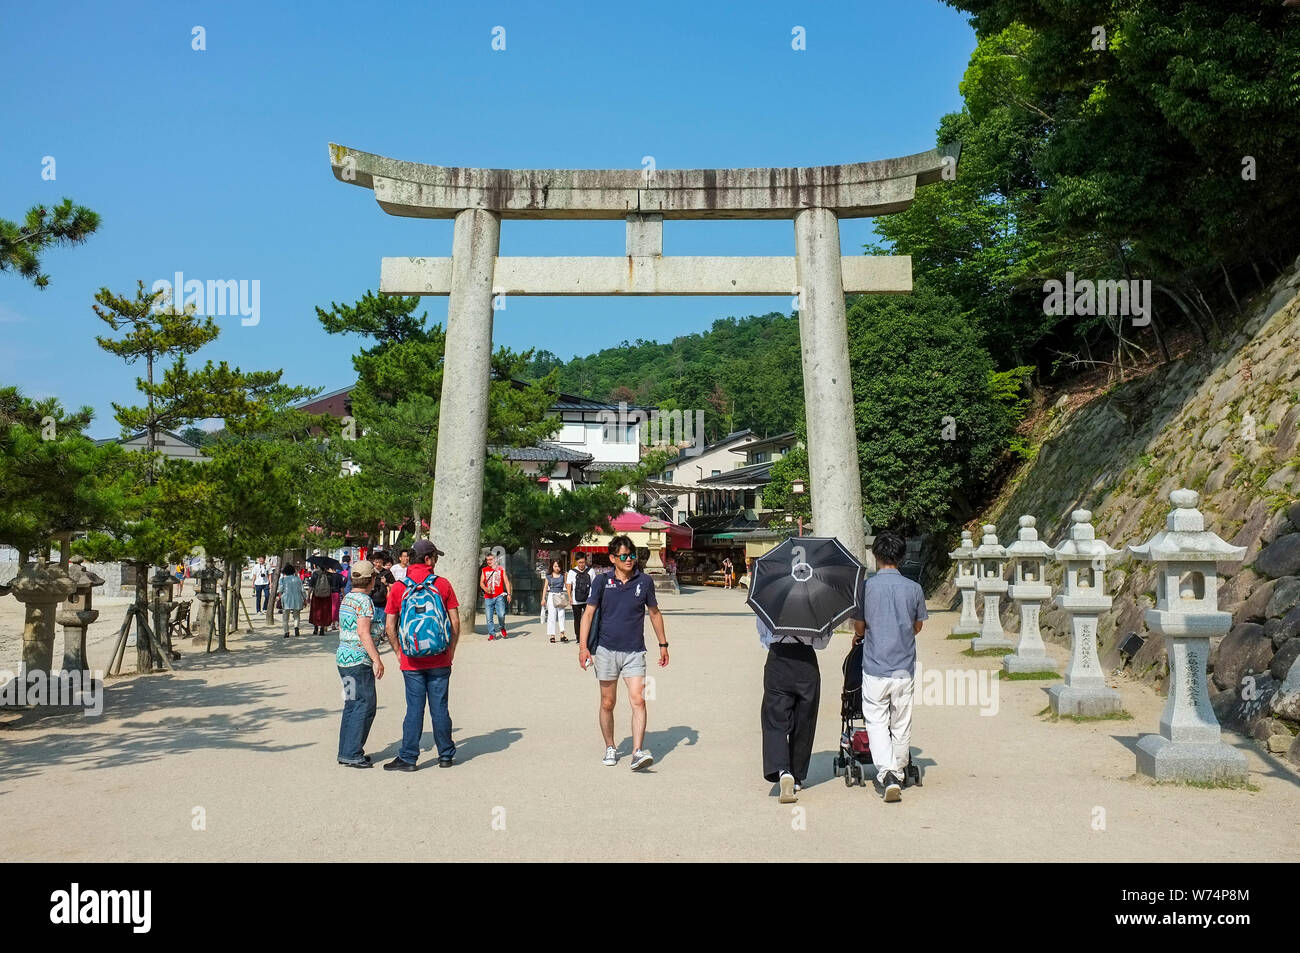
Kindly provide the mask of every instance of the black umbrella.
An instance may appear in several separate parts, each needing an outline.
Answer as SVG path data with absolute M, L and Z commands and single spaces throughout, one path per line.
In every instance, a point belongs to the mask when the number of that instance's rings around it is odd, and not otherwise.
M 307 562 L 311 565 L 321 568 L 337 570 L 341 568 L 341 563 L 330 556 L 314 555 L 308 558 Z
M 810 636 L 829 633 L 859 606 L 862 582 L 866 574 L 866 568 L 834 537 L 790 537 L 755 562 L 747 602 L 777 636 L 786 635 Z

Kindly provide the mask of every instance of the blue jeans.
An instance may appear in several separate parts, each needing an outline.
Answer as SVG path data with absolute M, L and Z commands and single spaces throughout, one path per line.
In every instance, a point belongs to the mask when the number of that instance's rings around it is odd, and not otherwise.
M 365 756 L 364 747 L 376 714 L 377 698 L 374 673 L 370 664 L 338 668 L 344 691 L 344 704 L 340 728 L 338 760 L 348 762 L 361 762 Z
M 426 701 L 432 721 L 435 740 L 440 760 L 451 760 L 455 754 L 455 746 L 452 737 L 452 724 L 448 708 L 449 677 L 452 669 L 448 666 L 441 668 L 402 672 L 406 698 L 406 712 L 403 724 L 402 741 L 398 757 L 411 764 L 417 763 Z
M 485 597 L 485 609 L 489 634 L 496 634 L 497 630 L 504 627 L 506 612 L 506 595 L 502 593 L 494 597 Z M 497 618 L 494 629 L 494 613 Z
M 260 613 L 268 607 L 270 602 L 269 595 L 269 585 L 264 584 L 262 585 L 254 585 L 255 595 L 255 611 Z

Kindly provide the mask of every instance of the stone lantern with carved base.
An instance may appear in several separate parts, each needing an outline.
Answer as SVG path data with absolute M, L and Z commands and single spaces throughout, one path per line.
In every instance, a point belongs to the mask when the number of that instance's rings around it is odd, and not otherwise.
M 215 631 L 217 604 L 219 598 L 217 590 L 218 571 L 209 565 L 195 573 L 198 584 L 195 598 L 199 603 L 199 611 L 196 625 L 192 630 L 192 645 L 196 648 L 205 648 L 210 642 L 210 635 Z
M 67 571 L 76 588 L 66 603 L 61 606 L 56 619 L 64 628 L 64 655 L 61 670 L 69 672 L 84 672 L 89 670 L 86 651 L 86 641 L 88 626 L 100 616 L 99 610 L 92 608 L 93 588 L 104 583 L 104 579 L 84 566 L 83 556 L 72 556 Z
M 1098 656 L 1097 634 L 1100 615 L 1112 607 L 1112 599 L 1105 591 L 1106 560 L 1121 554 L 1104 541 L 1096 539 L 1090 510 L 1077 510 L 1072 513 L 1069 536 L 1055 551 L 1055 558 L 1064 566 L 1064 586 L 1054 603 L 1068 613 L 1071 627 L 1071 653 L 1063 684 L 1049 688 L 1049 703 L 1054 714 L 1081 717 L 1097 717 L 1116 714 L 1124 710 L 1119 692 L 1107 686 Z
M 961 534 L 961 542 L 957 549 L 948 554 L 955 564 L 954 583 L 961 595 L 961 614 L 949 633 L 954 636 L 975 635 L 981 632 L 981 624 L 976 605 L 976 570 L 975 549 L 970 531 L 963 530 Z
M 11 587 L 12 595 L 26 606 L 22 653 L 22 665 L 25 672 L 49 672 L 53 665 L 53 652 L 56 618 L 59 604 L 75 592 L 77 586 L 69 575 L 67 566 L 69 543 L 66 537 L 61 539 L 61 562 L 51 564 L 45 555 L 20 567 Z
M 157 646 L 170 654 L 173 660 L 181 658 L 174 650 L 171 641 L 169 624 L 176 580 L 172 573 L 158 566 L 150 580 L 154 592 L 153 607 L 153 627 Z
M 1034 516 L 1020 516 L 1018 539 L 1006 549 L 1012 563 L 1015 582 L 1010 586 L 1009 595 L 1019 605 L 1020 631 L 1015 653 L 1004 656 L 1002 669 L 1009 674 L 1057 672 L 1057 663 L 1048 655 L 1042 639 L 1038 622 L 1041 601 L 1051 598 L 1052 590 L 1046 579 L 1047 560 L 1054 555 L 1053 549 L 1039 539 Z
M 1160 733 L 1142 736 L 1137 743 L 1137 771 L 1159 781 L 1243 782 L 1249 777 L 1246 755 L 1222 741 L 1219 723 L 1210 704 L 1207 677 L 1210 638 L 1227 634 L 1233 621 L 1230 613 L 1218 611 L 1216 562 L 1240 562 L 1246 548 L 1230 545 L 1205 527 L 1203 514 L 1198 510 L 1199 494 L 1184 488 L 1169 494 L 1173 508 L 1167 516 L 1166 528 L 1144 544 L 1128 547 L 1136 558 L 1154 563 L 1158 575 L 1156 607 L 1144 613 L 1147 626 L 1164 636 L 1170 667 L 1167 701 L 1160 720 Z
M 1006 636 L 1000 621 L 999 605 L 1001 597 L 1008 591 L 1009 586 L 1004 576 L 1007 550 L 998 543 L 995 524 L 985 524 L 983 528 L 982 544 L 974 552 L 977 570 L 976 591 L 983 596 L 983 620 L 979 636 L 972 641 L 971 646 L 975 652 L 991 649 L 1015 649 L 1015 642 Z

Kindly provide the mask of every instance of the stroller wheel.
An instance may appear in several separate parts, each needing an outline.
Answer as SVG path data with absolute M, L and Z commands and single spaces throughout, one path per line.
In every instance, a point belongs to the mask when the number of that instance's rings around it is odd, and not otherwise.
M 909 764 L 907 771 L 911 779 L 916 786 L 923 786 L 922 783 L 921 773 L 919 767 L 914 764 Z
M 845 768 L 844 773 L 844 778 L 846 787 L 853 787 L 852 767 L 850 766 Z

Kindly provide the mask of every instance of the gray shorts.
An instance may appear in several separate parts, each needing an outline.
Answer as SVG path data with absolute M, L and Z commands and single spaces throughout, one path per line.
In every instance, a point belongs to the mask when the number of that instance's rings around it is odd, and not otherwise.
M 599 645 L 594 654 L 594 666 L 598 680 L 604 681 L 615 680 L 619 678 L 640 677 L 644 678 L 647 674 L 646 651 L 625 652 L 613 651 Z

